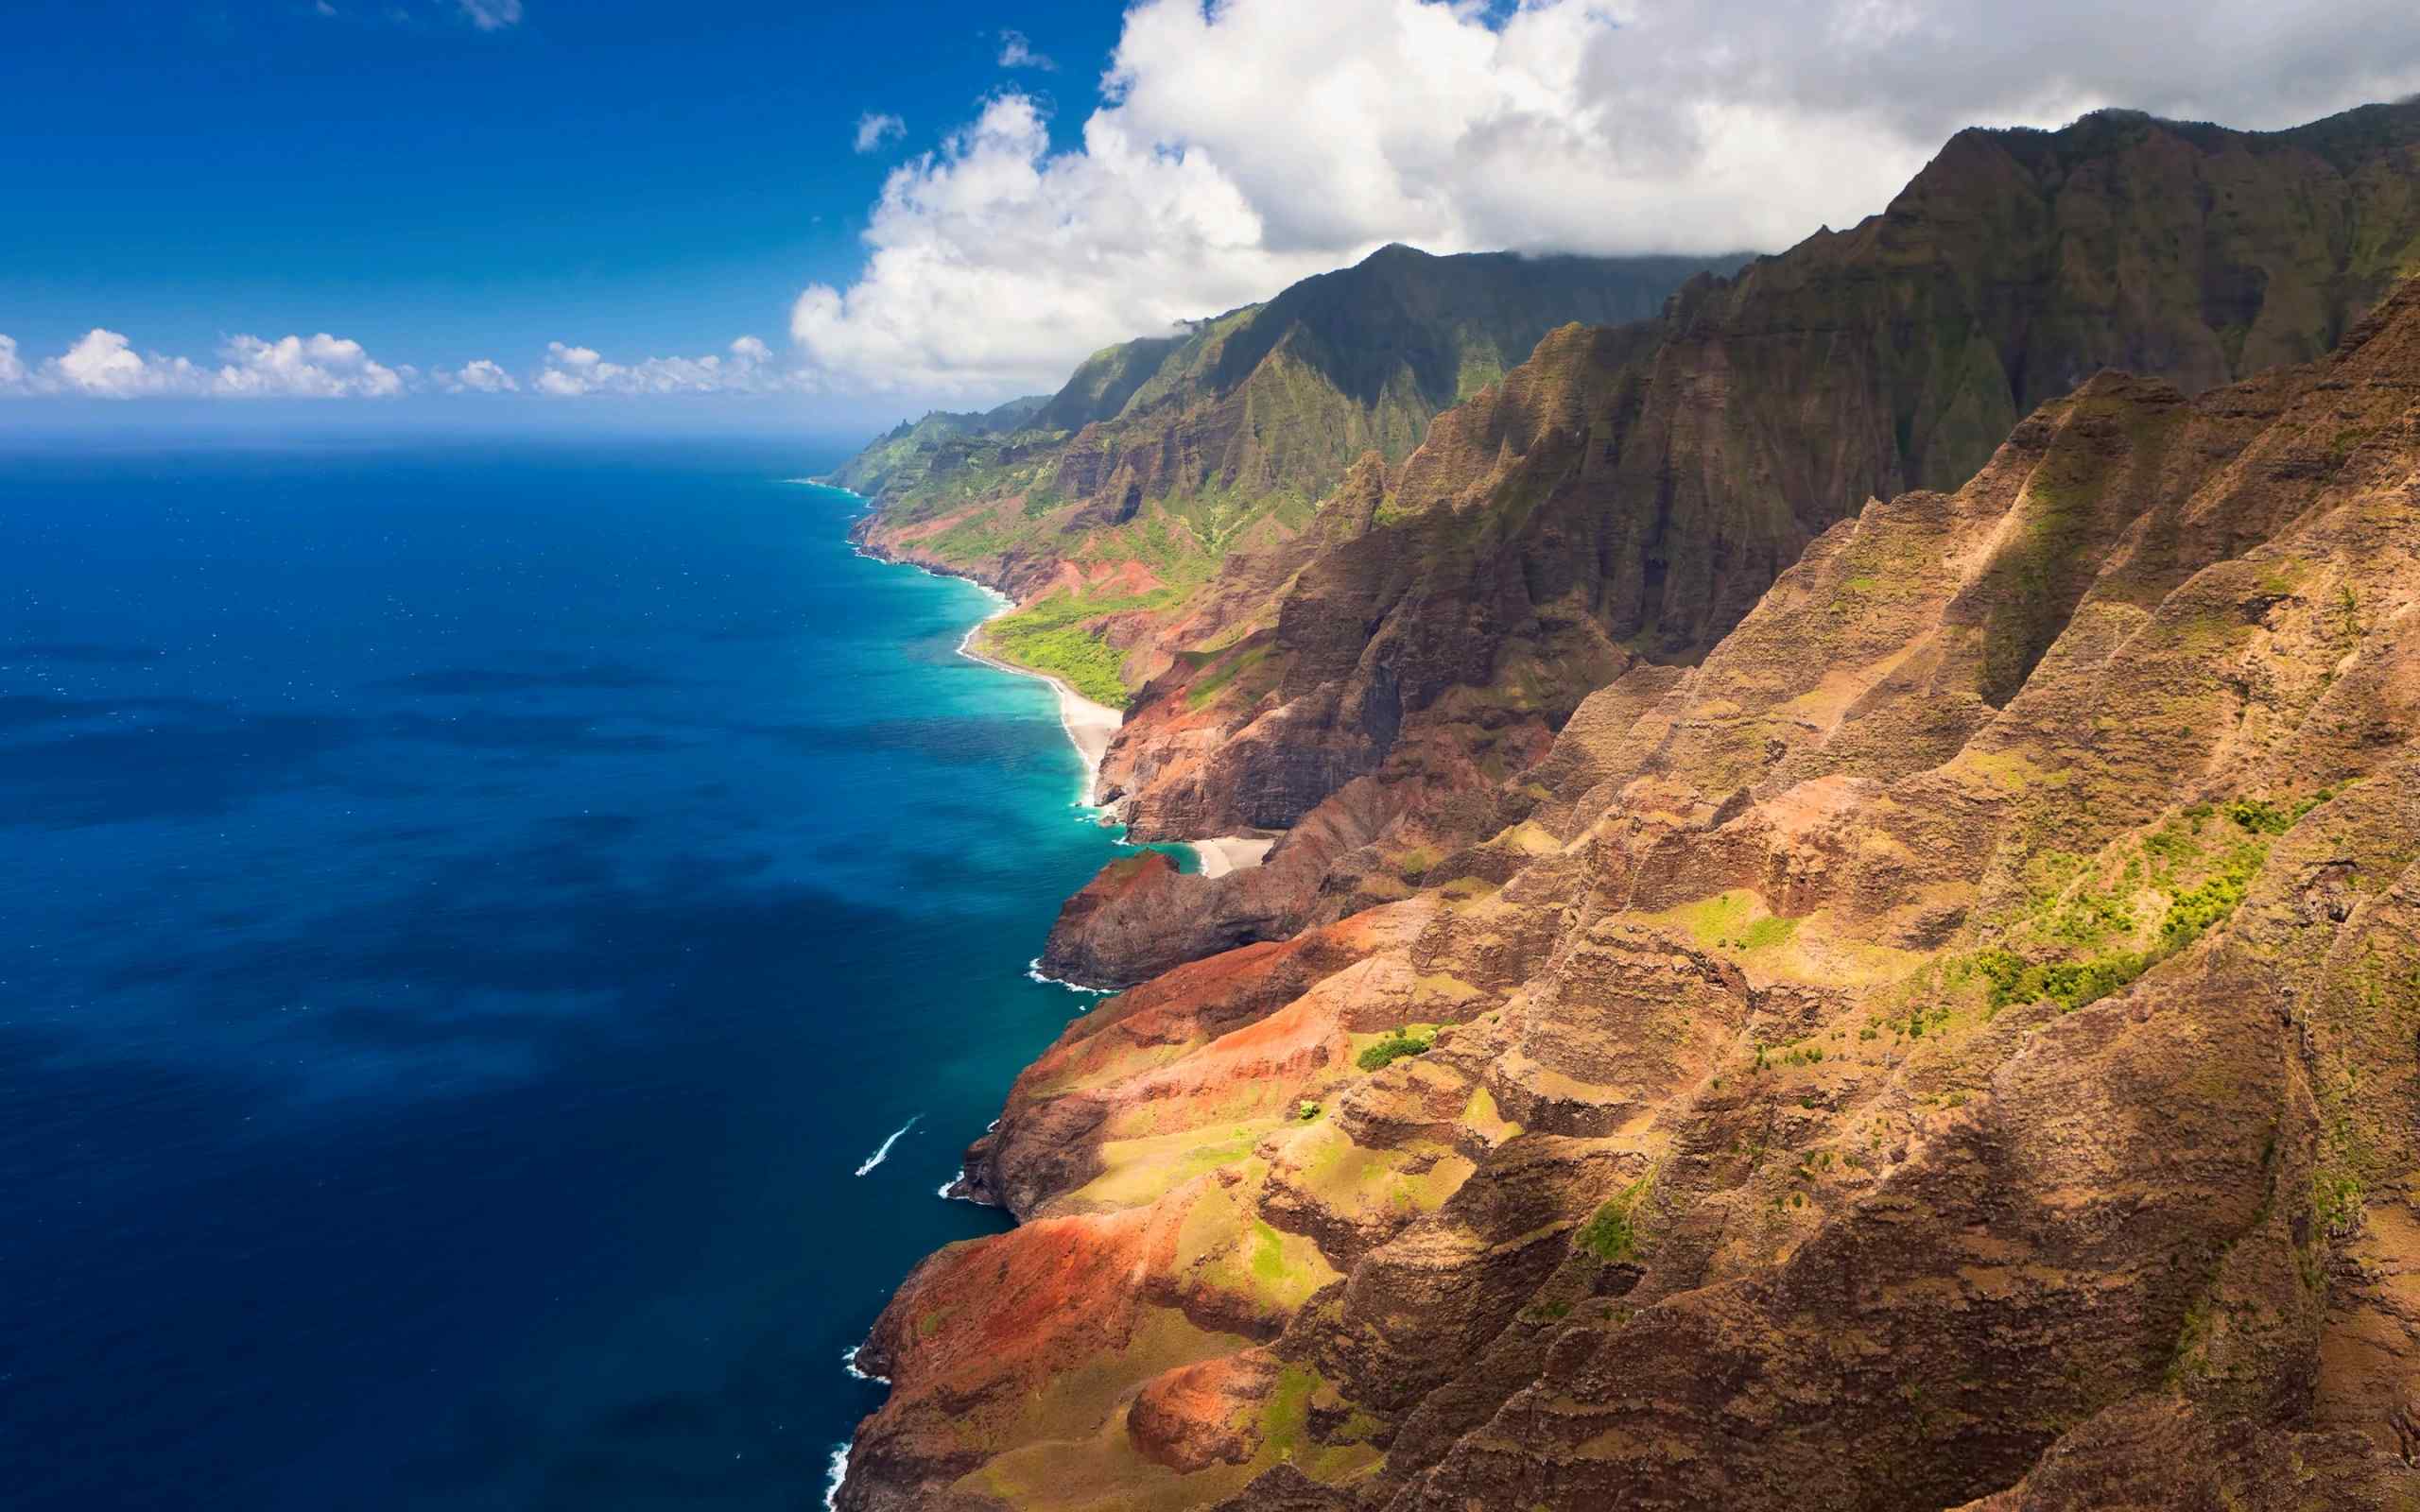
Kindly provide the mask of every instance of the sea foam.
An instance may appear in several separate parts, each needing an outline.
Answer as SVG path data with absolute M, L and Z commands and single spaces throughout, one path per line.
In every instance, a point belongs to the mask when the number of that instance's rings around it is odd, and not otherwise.
M 1041 957 L 1036 957 L 1029 961 L 1026 974 L 1028 979 L 1038 984 L 1057 987 L 1073 993 L 1091 996 L 1112 995 L 1117 989 L 1090 988 L 1046 975 L 1041 971 Z
M 843 1443 L 833 1448 L 829 1463 L 829 1478 L 823 1500 L 826 1512 L 837 1512 L 838 1495 L 845 1481 L 848 1465 L 849 1445 Z

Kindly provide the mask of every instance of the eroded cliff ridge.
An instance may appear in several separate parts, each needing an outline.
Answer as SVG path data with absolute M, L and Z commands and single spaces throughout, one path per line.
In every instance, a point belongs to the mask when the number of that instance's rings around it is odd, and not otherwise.
M 1578 645 L 1606 635 L 1602 682 L 1532 731 L 1462 748 L 1450 808 L 1462 841 L 1391 879 L 1320 884 L 1336 916 L 1168 971 L 1086 1014 L 1019 1081 L 998 1125 L 968 1154 L 969 1181 L 1024 1222 L 933 1256 L 905 1282 L 859 1357 L 894 1385 L 858 1435 L 839 1503 L 853 1512 L 973 1508 L 1490 1509 L 2384 1508 L 2420 1505 L 2420 284 L 2398 288 L 2324 356 L 2227 387 L 2218 369 L 2099 377 L 2035 407 L 1954 491 L 1899 488 L 1831 523 L 1793 503 L 1779 446 L 1748 446 L 1756 414 L 1806 438 L 1863 416 L 1856 462 L 1816 449 L 1803 474 L 1854 491 L 1959 469 L 1876 410 L 1735 383 L 1680 404 L 1667 379 L 1738 373 L 1750 354 L 1832 352 L 1837 373 L 1942 325 L 1877 259 L 1862 285 L 1907 322 L 1748 340 L 1736 328 L 1759 272 L 1676 313 L 1698 345 L 1572 332 L 1438 431 L 1394 481 L 1368 470 L 1337 551 L 1383 530 L 1428 534 L 1390 571 L 1424 582 L 1443 551 L 1530 607 L 1564 601 L 1558 554 L 1608 584 L 1639 519 L 1609 489 L 1644 426 L 1731 439 L 1683 455 L 1720 467 L 1663 473 L 1708 524 L 1704 602 L 1743 593 L 1735 627 L 1652 611 L 1641 626 L 1712 643 L 1693 666 L 1625 655 L 1586 603 L 1556 621 Z M 1563 645 L 1477 612 L 1408 646 L 1394 686 L 1461 643 Z M 1342 659 L 1286 634 L 1283 678 L 1351 679 Z M 1421 491 L 1446 449 L 1497 459 L 1478 486 Z M 1745 548 L 1809 536 L 1754 590 Z M 1576 540 L 1575 490 L 1625 524 Z M 1345 777 L 1335 800 L 1398 805 L 1368 773 Z M 1530 523 L 1553 518 L 1564 550 L 1511 550 Z M 1361 637 L 1414 636 L 1384 608 Z M 2162 128 L 2141 150 L 2205 152 Z M 1499 651 L 1487 689 L 1519 684 Z
M 1555 331 L 1519 369 L 1434 421 L 1423 444 L 1398 465 L 1369 456 L 1332 491 L 1298 538 L 1229 556 L 1216 578 L 1164 609 L 1099 621 L 1127 675 L 1150 674 L 1104 768 L 1105 792 L 1140 838 L 1181 839 L 1253 829 L 1290 829 L 1272 879 L 1179 882 L 1139 897 L 1174 935 L 1204 940 L 1275 939 L 1417 886 L 1436 860 L 1485 835 L 1482 794 L 1538 757 L 1589 695 L 1643 665 L 1686 666 L 1730 628 L 1816 535 L 1872 498 L 1963 484 L 2024 414 L 2110 365 L 2167 379 L 2187 394 L 2329 350 L 2405 269 L 2420 268 L 2420 106 L 2369 108 L 2290 132 L 2257 135 L 2103 113 L 2059 132 L 1968 131 L 1954 139 L 1882 215 L 1754 264 L 1733 280 L 1693 282 L 1654 323 Z M 1056 951 L 1103 986 L 1136 980 L 1162 963 L 1069 934 Z M 2002 645 L 1984 696 L 2004 702 L 2041 627 Z

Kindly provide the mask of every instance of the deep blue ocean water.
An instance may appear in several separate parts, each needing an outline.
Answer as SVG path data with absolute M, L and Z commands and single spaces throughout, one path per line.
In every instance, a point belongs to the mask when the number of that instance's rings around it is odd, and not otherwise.
M 0 1503 L 21 1512 L 820 1507 L 832 1449 L 879 1397 L 840 1361 L 918 1257 L 1002 1220 L 936 1194 L 1019 1069 L 1090 1001 L 1024 976 L 1059 901 L 1116 850 L 1076 805 L 1081 777 L 1046 687 L 954 654 L 988 603 L 977 589 L 857 558 L 842 538 L 855 500 L 788 481 L 834 459 L 772 444 L 626 447 L 550 445 L 0 454 Z M 912 1118 L 882 1164 L 858 1168 Z

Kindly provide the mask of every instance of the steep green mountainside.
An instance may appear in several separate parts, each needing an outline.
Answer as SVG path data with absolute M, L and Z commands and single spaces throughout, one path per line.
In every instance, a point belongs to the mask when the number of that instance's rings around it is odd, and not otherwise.
M 964 465 L 968 457 L 1026 426 L 1049 401 L 1043 395 L 1018 398 L 986 412 L 932 411 L 916 421 L 903 421 L 830 474 L 830 482 L 870 497 L 893 489 L 911 489 L 921 484 L 936 468 L 946 472 Z
M 1184 335 L 1133 340 L 1094 355 L 1058 394 L 1007 423 L 943 416 L 883 438 L 838 476 L 863 480 L 883 507 L 868 532 L 869 543 L 1029 590 L 1018 572 L 1066 560 L 1139 562 L 1160 582 L 1200 580 L 1237 545 L 1284 538 L 1305 523 L 1312 506 L 1365 451 L 1399 460 L 1420 443 L 1431 417 L 1476 393 L 1526 357 L 1547 332 L 1568 321 L 1622 322 L 1651 318 L 1689 278 L 1738 268 L 1744 258 L 1523 258 L 1507 253 L 1439 257 L 1391 246 L 1352 268 L 1305 281 L 1269 301 L 1196 323 Z
M 1973 130 L 1958 135 L 1881 215 L 1683 291 L 1653 331 L 1558 331 L 1503 382 L 1442 417 L 1366 512 L 1337 514 L 1331 539 L 1275 591 L 1272 606 L 1228 614 L 1253 628 L 1200 657 L 1176 641 L 1172 673 L 1147 691 L 1109 773 L 1146 834 L 1175 836 L 1292 823 L 1344 782 L 1389 765 L 1426 778 L 1511 730 L 1531 740 L 1559 726 L 1584 695 L 1637 660 L 1689 662 L 1731 628 L 1816 534 L 1873 498 L 1962 484 L 2023 414 L 2111 366 L 2157 376 L 2195 394 L 2256 370 L 2322 354 L 2405 272 L 2420 269 L 2420 104 L 2365 109 L 2290 131 L 2259 135 L 2103 112 L 2057 132 Z M 1254 668 L 1204 700 L 1198 689 L 1246 657 Z

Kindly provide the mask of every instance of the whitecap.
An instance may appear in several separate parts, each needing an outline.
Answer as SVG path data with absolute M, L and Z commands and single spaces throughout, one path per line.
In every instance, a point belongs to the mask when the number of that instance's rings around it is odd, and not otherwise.
M 855 1175 L 862 1178 L 883 1163 L 899 1139 L 914 1127 L 921 1118 L 920 1112 L 889 1136 L 874 1152 L 856 1168 Z
M 937 1189 L 937 1195 L 944 1200 L 966 1202 L 979 1206 L 987 1206 L 977 1198 L 968 1193 L 966 1174 L 962 1167 L 959 1173 Z

